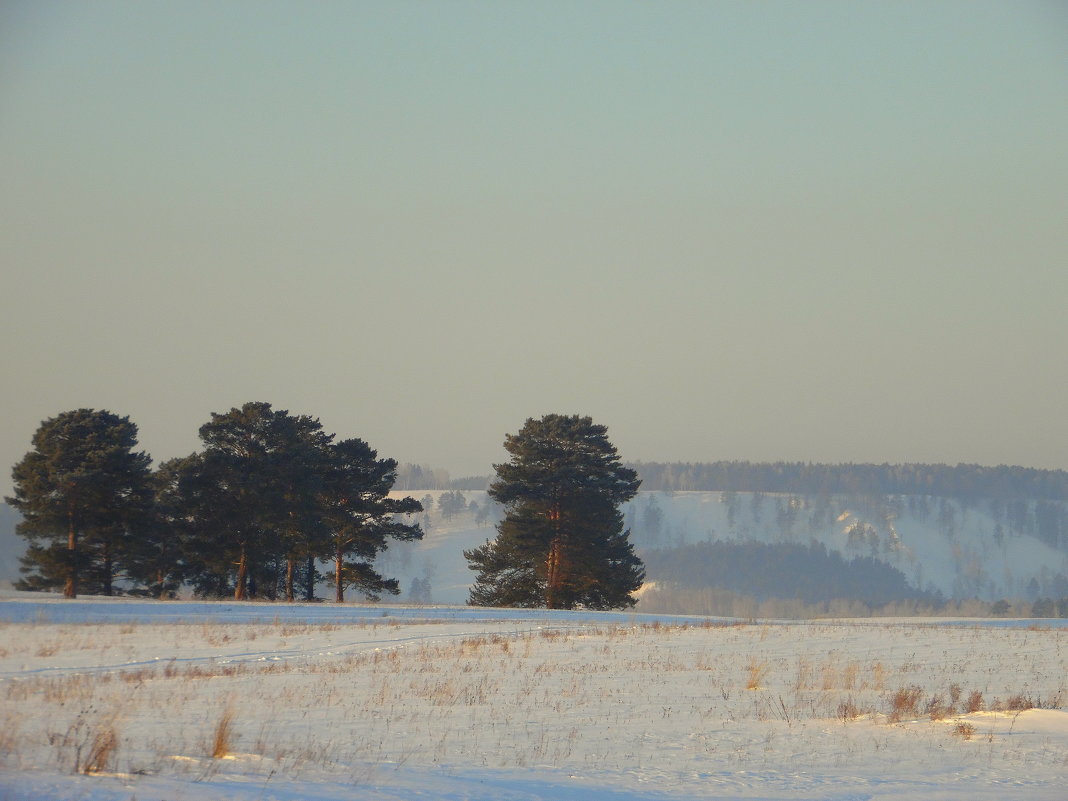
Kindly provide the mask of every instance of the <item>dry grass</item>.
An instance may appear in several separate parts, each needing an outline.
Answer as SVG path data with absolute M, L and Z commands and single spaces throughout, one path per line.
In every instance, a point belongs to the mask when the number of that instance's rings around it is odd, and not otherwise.
M 760 688 L 768 675 L 769 669 L 768 662 L 751 659 L 746 666 L 746 690 L 756 690 Z
M 231 754 L 233 750 L 234 733 L 233 728 L 235 712 L 232 699 L 226 705 L 215 726 L 210 746 L 210 756 L 215 759 L 221 759 Z
M 107 724 L 95 731 L 84 758 L 79 768 L 80 772 L 87 774 L 101 773 L 110 770 L 117 754 L 119 741 L 118 736 L 113 725 Z
M 770 732 L 804 728 L 808 721 L 916 721 L 904 727 L 883 727 L 873 742 L 916 735 L 971 737 L 951 723 L 936 727 L 926 722 L 984 709 L 983 692 L 961 690 L 973 685 L 1008 699 L 997 706 L 1014 710 L 1058 702 L 1065 690 L 1058 669 L 1067 641 L 1056 632 L 1012 633 L 1027 648 L 991 650 L 988 635 L 955 630 L 940 637 L 960 637 L 972 651 L 957 647 L 951 659 L 939 660 L 945 644 L 917 628 L 887 627 L 891 648 L 865 637 L 864 650 L 839 649 L 841 625 L 821 627 L 636 625 L 532 628 L 471 635 L 469 627 L 456 627 L 456 634 L 390 642 L 345 626 L 337 638 L 322 636 L 340 627 L 246 624 L 175 625 L 176 633 L 213 646 L 190 662 L 163 659 L 152 666 L 54 676 L 29 676 L 0 683 L 0 730 L 13 731 L 27 706 L 39 711 L 17 738 L 1 736 L 0 770 L 35 759 L 34 748 L 50 747 L 64 771 L 103 772 L 115 766 L 121 739 L 101 715 L 123 708 L 121 760 L 128 772 L 176 770 L 174 759 L 221 759 L 234 753 L 240 728 L 242 749 L 272 759 L 272 769 L 298 775 L 305 765 L 466 764 L 471 758 L 488 767 L 527 765 L 628 769 L 662 745 L 741 763 L 764 758 L 758 747 L 734 730 L 758 720 Z M 157 643 L 164 635 L 160 626 L 123 628 L 88 625 L 70 641 L 80 647 L 95 636 L 94 647 L 119 664 L 140 635 Z M 218 642 L 234 653 L 269 654 L 281 637 L 310 639 L 289 644 L 299 656 L 237 662 L 212 659 Z M 22 660 L 42 644 L 63 642 L 53 627 L 35 639 L 4 644 Z M 213 762 L 214 770 L 231 770 L 245 762 Z M 835 736 L 853 741 L 857 733 L 834 726 Z M 80 727 L 70 736 L 63 734 L 73 718 Z M 1021 668 L 1020 651 L 1033 661 Z
M 953 707 L 946 704 L 941 694 L 935 692 L 931 697 L 926 706 L 926 713 L 932 721 L 938 721 L 944 719 L 955 713 Z
M 923 690 L 917 686 L 899 688 L 890 698 L 888 717 L 889 722 L 898 722 L 904 719 L 912 719 L 919 716 L 920 705 L 923 697 Z
M 1030 697 L 1019 694 L 1015 694 L 1006 701 L 1004 707 L 1009 711 L 1023 711 L 1035 708 L 1036 705 Z
M 965 740 L 970 740 L 974 735 L 976 731 L 976 727 L 972 723 L 965 721 L 957 721 L 951 732 L 955 735 Z

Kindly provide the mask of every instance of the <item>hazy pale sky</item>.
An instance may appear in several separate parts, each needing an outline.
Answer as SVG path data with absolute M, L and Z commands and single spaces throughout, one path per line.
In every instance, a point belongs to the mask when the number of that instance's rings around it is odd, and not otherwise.
M 454 476 L 490 473 L 506 433 L 547 412 L 583 413 L 606 425 L 625 459 L 973 462 L 1068 469 L 1068 4 L 1048 2 L 273 2 L 7 2 L 0 5 L 0 311 L 3 491 L 41 419 L 81 406 L 128 414 L 140 427 L 142 446 L 159 460 L 192 452 L 208 415 L 255 399 L 320 418 L 326 430 L 366 439 L 383 456 L 447 468 Z

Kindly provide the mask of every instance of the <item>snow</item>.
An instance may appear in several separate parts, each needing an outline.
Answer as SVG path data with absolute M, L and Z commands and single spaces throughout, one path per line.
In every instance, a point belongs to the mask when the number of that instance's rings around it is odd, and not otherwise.
M 1061 621 L 887 620 L 752 622 L 615 613 L 369 605 L 164 602 L 57 598 L 7 592 L 0 601 L 0 799 L 185 800 L 466 799 L 476 801 L 687 799 L 1062 799 L 1068 766 L 1068 630 Z M 107 732 L 116 737 L 112 757 L 93 774 L 76 772 Z M 212 738 L 229 715 L 233 726 L 226 758 L 212 758 Z M 908 689 L 914 701 L 894 714 L 895 699 Z M 966 712 L 966 699 L 981 693 L 982 711 Z
M 989 601 L 1027 597 L 1029 584 L 1034 578 L 1043 597 L 1059 598 L 1065 593 L 1056 576 L 1068 576 L 1068 554 L 1054 549 L 1027 531 L 1013 531 L 1006 520 L 994 517 L 988 504 L 967 505 L 951 499 L 897 498 L 891 520 L 879 500 L 860 505 L 857 498 L 829 497 L 822 511 L 817 500 L 790 495 L 735 493 L 731 504 L 721 492 L 642 492 L 622 509 L 638 550 L 711 540 L 753 540 L 763 542 L 817 542 L 847 557 L 873 555 L 902 571 L 909 582 L 918 589 L 936 589 L 951 598 L 979 598 Z M 392 497 L 432 498 L 427 515 L 416 515 L 414 521 L 427 524 L 423 541 L 393 544 L 375 563 L 387 577 L 398 578 L 404 601 L 415 579 L 429 579 L 432 602 L 448 604 L 465 604 L 473 576 L 462 553 L 496 536 L 492 516 L 498 513 L 485 491 L 463 491 L 464 498 L 482 508 L 484 516 L 476 516 L 470 509 L 446 519 L 437 505 L 442 490 L 393 492 Z M 18 578 L 18 557 L 25 551 L 25 541 L 13 535 L 14 511 L 0 505 L 0 585 Z M 878 547 L 849 548 L 845 531 L 854 521 L 869 525 L 876 531 Z M 650 581 L 670 584 L 670 576 L 648 576 Z M 656 520 L 649 513 L 650 506 L 660 510 Z M 995 536 L 1000 524 L 1003 536 Z M 781 513 L 791 511 L 788 521 Z
M 1056 583 L 1056 575 L 1068 576 L 1068 555 L 1049 546 L 1027 531 L 1013 531 L 1006 520 L 995 518 L 987 503 L 969 505 L 949 498 L 895 498 L 892 510 L 881 500 L 835 496 L 825 499 L 826 508 L 821 510 L 817 499 L 779 494 L 734 493 L 731 505 L 723 492 L 642 492 L 622 507 L 638 551 L 712 540 L 817 543 L 848 558 L 871 555 L 899 569 L 914 588 L 938 590 L 948 598 L 994 600 L 1026 597 L 1029 583 L 1035 578 L 1044 597 L 1059 598 L 1064 588 Z M 465 602 L 473 576 L 462 553 L 496 536 L 492 520 L 479 521 L 470 511 L 445 519 L 435 505 L 441 491 L 412 491 L 394 496 L 432 497 L 435 502 L 428 516 L 419 521 L 430 520 L 423 541 L 395 544 L 377 560 L 387 575 L 398 578 L 402 591 L 407 591 L 413 578 L 429 577 L 434 602 L 456 604 Z M 848 547 L 846 530 L 854 521 L 871 526 L 878 541 L 857 549 Z M 489 499 L 484 491 L 464 491 L 465 499 L 485 508 Z M 670 583 L 670 576 L 649 575 L 650 582 Z M 651 506 L 659 510 L 656 521 L 647 513 Z M 1004 534 L 995 536 L 1000 524 Z

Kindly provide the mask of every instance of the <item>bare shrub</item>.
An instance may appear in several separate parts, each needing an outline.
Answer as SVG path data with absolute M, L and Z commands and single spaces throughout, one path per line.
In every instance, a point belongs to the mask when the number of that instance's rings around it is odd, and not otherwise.
M 982 692 L 975 690 L 969 694 L 965 707 L 965 708 L 968 713 L 973 713 L 983 711 L 985 705 Z
M 926 706 L 926 712 L 932 721 L 942 720 L 952 713 L 952 709 L 945 705 L 942 696 L 937 693 L 931 697 Z
M 854 661 L 847 664 L 843 669 L 841 675 L 841 684 L 843 689 L 850 690 L 854 690 L 859 669 L 859 665 Z
M 1016 694 L 1008 699 L 1005 705 L 1008 711 L 1023 711 L 1031 709 L 1035 706 L 1031 699 L 1021 694 Z
M 860 710 L 856 705 L 851 695 L 849 698 L 839 704 L 837 711 L 837 716 L 843 723 L 857 718 L 861 714 Z
M 960 702 L 961 694 L 961 688 L 959 684 L 954 683 L 949 686 L 950 713 L 954 710 Z
M 923 695 L 922 689 L 916 686 L 899 688 L 890 698 L 890 711 L 888 715 L 890 722 L 896 722 L 908 718 L 918 717 L 920 705 Z
M 952 731 L 953 734 L 966 740 L 970 740 L 974 736 L 976 729 L 974 725 L 966 721 L 958 721 L 955 725 Z

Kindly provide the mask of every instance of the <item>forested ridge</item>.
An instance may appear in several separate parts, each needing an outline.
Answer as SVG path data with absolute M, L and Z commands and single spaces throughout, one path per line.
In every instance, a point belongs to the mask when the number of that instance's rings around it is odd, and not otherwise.
M 1039 469 L 1005 465 L 993 467 L 969 464 L 824 464 L 793 462 L 716 461 L 704 463 L 660 462 L 631 462 L 642 480 L 642 489 L 646 491 L 720 491 L 839 495 L 923 495 L 975 499 L 981 498 L 1001 500 L 1025 499 L 1068 500 L 1068 471 Z
M 716 587 L 752 596 L 759 600 L 771 598 L 795 598 L 809 604 L 841 598 L 857 599 L 871 605 L 881 605 L 900 600 L 918 600 L 939 604 L 943 599 L 939 595 L 914 589 L 900 570 L 875 558 L 863 557 L 848 559 L 820 544 L 711 541 L 643 552 L 649 575 L 670 576 L 673 584 L 684 587 Z
M 1038 469 L 1019 466 L 987 466 L 972 464 L 893 464 L 724 461 L 707 462 L 626 462 L 627 466 L 637 471 L 644 491 L 720 491 L 840 495 L 923 495 L 971 499 L 986 498 L 997 500 L 1068 500 L 1068 471 Z M 403 464 L 398 467 L 397 490 L 437 489 L 484 490 L 491 480 L 489 476 L 469 476 L 453 479 L 447 471 L 425 465 Z

